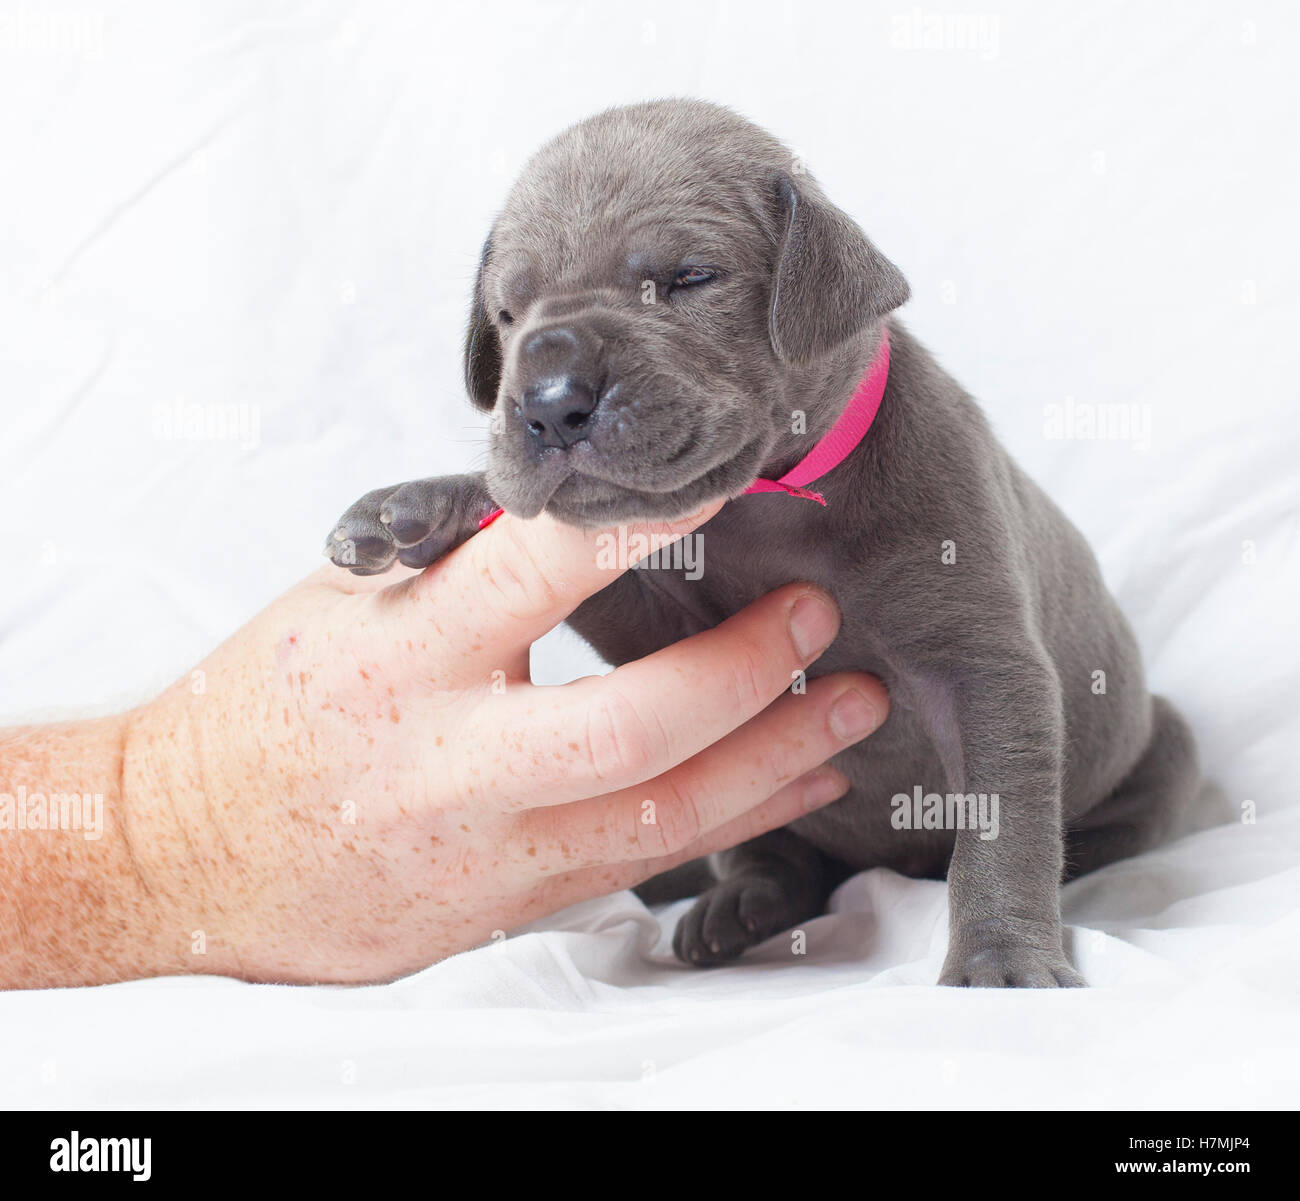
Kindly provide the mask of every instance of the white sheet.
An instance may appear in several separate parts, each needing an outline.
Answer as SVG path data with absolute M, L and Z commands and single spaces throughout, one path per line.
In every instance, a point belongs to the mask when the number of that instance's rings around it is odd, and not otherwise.
M 458 345 L 472 266 L 491 215 L 527 152 L 572 119 L 616 101 L 687 92 L 729 102 L 789 140 L 913 282 L 905 319 L 983 402 L 1005 442 L 1087 533 L 1142 640 L 1152 682 L 1188 713 L 1230 813 L 1253 801 L 1259 821 L 1207 830 L 1067 888 L 1064 908 L 1089 992 L 987 995 L 934 989 L 947 922 L 943 887 L 874 871 L 846 883 L 800 959 L 780 937 L 734 967 L 702 974 L 675 966 L 652 918 L 629 893 L 592 903 L 386 988 L 298 990 L 189 979 L 0 997 L 0 1105 L 132 1106 L 1249 1105 L 1295 1104 L 1300 1064 L 1300 828 L 1295 597 L 1300 586 L 1295 115 L 1298 95 L 1287 51 L 1300 33 L 1300 14 L 1283 3 L 1256 3 L 1248 19 L 1218 7 L 1005 3 L 982 15 L 895 4 L 656 5 L 33 4 L 0 1 L 0 507 L 7 521 L 0 607 L 0 715 L 9 720 L 116 708 L 174 677 L 315 562 L 323 531 L 346 503 L 375 484 L 481 462 L 483 426 L 460 396 Z M 1046 438 L 1047 405 L 1137 404 L 1151 443 Z M 169 418 L 228 401 L 252 406 L 232 438 L 168 437 Z M 538 647 L 534 671 L 551 681 L 589 670 L 590 654 L 561 635 Z

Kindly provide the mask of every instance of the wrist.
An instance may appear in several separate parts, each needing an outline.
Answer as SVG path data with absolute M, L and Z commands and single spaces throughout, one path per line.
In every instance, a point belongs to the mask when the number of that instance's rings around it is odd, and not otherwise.
M 221 841 L 213 828 L 201 744 L 187 698 L 175 696 L 177 685 L 154 701 L 124 715 L 122 765 L 122 832 L 140 891 L 138 940 L 150 963 L 146 975 L 195 974 L 236 974 L 235 957 L 226 939 L 214 938 L 214 914 L 222 911 L 222 857 L 213 850 Z
M 11 731 L 0 737 L 0 789 L 7 818 L 0 822 L 0 888 L 13 897 L 9 909 L 0 916 L 0 987 L 58 987 L 107 983 L 165 972 L 159 953 L 160 906 L 136 853 L 140 835 L 127 802 L 126 777 L 129 714 Z

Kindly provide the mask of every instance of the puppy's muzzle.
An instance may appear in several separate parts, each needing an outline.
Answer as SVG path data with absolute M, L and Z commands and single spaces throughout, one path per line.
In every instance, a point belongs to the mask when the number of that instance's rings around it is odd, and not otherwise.
M 589 332 L 573 326 L 551 326 L 529 335 L 520 348 L 520 374 L 524 384 L 517 409 L 530 434 L 542 447 L 566 448 L 587 439 L 592 417 L 599 405 L 601 388 L 598 340 Z

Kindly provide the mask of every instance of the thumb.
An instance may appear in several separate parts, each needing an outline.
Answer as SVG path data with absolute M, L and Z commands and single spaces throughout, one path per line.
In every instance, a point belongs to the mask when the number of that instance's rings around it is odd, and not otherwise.
M 651 522 L 602 530 L 585 530 L 562 524 L 545 514 L 527 521 L 505 514 L 437 564 L 393 590 L 399 607 L 413 607 L 426 617 L 433 615 L 440 633 L 441 650 L 473 670 L 479 659 L 497 664 L 524 651 L 538 639 L 565 619 L 576 607 L 649 554 L 667 548 L 710 519 L 726 502 L 720 499 L 675 522 Z

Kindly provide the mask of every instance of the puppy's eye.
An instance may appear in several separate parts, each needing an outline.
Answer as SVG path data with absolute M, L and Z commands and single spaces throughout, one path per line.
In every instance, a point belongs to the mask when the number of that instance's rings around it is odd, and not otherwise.
M 677 288 L 695 286 L 712 281 L 717 273 L 711 269 L 703 267 L 687 267 L 679 271 L 672 281 L 672 287 Z
M 513 324 L 514 319 L 512 315 L 509 311 L 502 309 L 497 316 L 499 325 L 503 327 L 507 327 Z

